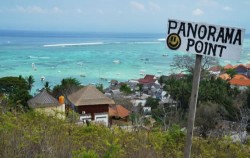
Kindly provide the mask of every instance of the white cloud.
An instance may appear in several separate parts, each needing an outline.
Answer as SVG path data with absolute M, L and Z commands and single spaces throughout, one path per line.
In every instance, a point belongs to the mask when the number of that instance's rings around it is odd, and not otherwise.
M 8 12 L 22 13 L 29 14 L 42 14 L 55 13 L 53 14 L 63 13 L 63 10 L 56 6 L 52 8 L 43 8 L 39 6 L 17 6 L 13 8 L 4 9 L 6 10 L 3 11 Z
M 224 6 L 223 9 L 223 10 L 228 11 L 232 11 L 233 9 L 232 8 L 228 6 Z
M 140 3 L 135 1 L 131 1 L 130 4 L 131 6 L 137 10 L 145 10 L 145 6 L 144 5 Z
M 149 9 L 153 11 L 158 11 L 162 8 L 158 5 L 159 4 L 152 2 L 147 3 L 149 4 Z
M 38 6 L 29 6 L 25 7 L 21 6 L 17 6 L 16 8 L 10 10 L 23 13 L 38 13 L 39 14 L 48 12 L 47 11 L 47 10 L 42 8 Z
M 204 12 L 200 9 L 198 8 L 194 10 L 193 9 L 192 14 L 196 16 L 200 16 L 204 14 Z
M 52 8 L 52 12 L 56 14 L 64 13 L 63 12 L 61 8 L 60 10 L 60 8 L 56 6 Z

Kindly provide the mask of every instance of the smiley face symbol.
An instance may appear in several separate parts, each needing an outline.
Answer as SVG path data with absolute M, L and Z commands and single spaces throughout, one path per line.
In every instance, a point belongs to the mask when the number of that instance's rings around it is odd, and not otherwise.
M 175 50 L 179 48 L 181 44 L 181 39 L 179 35 L 175 33 L 173 33 L 168 36 L 166 41 L 167 45 L 170 49 Z

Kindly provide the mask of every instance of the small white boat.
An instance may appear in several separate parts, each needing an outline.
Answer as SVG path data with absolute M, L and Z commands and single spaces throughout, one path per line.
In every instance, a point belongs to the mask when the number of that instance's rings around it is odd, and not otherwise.
M 44 81 L 45 79 L 45 77 L 43 75 L 41 78 L 41 81 Z
M 120 60 L 114 60 L 113 63 L 118 64 L 120 63 Z

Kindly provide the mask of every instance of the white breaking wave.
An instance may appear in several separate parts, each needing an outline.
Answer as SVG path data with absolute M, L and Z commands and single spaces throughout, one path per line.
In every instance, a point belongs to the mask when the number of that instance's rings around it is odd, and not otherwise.
M 159 41 L 166 41 L 166 38 L 158 38 L 160 39 L 156 39 Z
M 58 47 L 73 46 L 80 46 L 95 45 L 100 45 L 105 43 L 101 42 L 89 42 L 87 43 L 72 43 L 58 44 L 54 44 L 44 45 L 44 47 Z
M 129 44 L 158 44 L 162 42 L 160 42 L 129 42 Z
M 33 56 L 29 56 L 30 59 L 38 59 L 36 58 L 45 59 L 50 59 L 50 57 L 43 57 Z

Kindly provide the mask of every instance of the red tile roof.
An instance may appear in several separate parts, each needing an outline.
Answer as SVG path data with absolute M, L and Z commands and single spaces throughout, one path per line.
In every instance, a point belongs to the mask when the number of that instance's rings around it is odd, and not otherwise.
M 123 118 L 129 116 L 130 113 L 127 109 L 120 105 L 116 105 L 112 107 L 109 107 L 109 116 L 113 116 Z
M 236 74 L 234 77 L 234 79 L 242 79 L 240 80 L 244 79 L 242 80 L 248 80 L 248 77 L 242 74 Z
M 237 74 L 232 78 L 234 79 L 229 80 L 230 79 L 230 76 L 229 75 L 225 73 L 226 74 L 221 74 L 219 77 L 225 80 L 228 80 L 231 85 L 242 86 L 250 86 L 250 79 L 248 79 L 248 77 L 242 74 Z
M 224 66 L 224 69 L 230 69 L 234 68 L 231 64 L 227 64 L 229 65 Z
M 241 64 L 233 66 L 230 64 L 226 64 L 228 65 L 224 66 L 224 69 L 234 69 L 239 67 L 243 67 L 247 69 L 249 69 L 250 68 L 250 64 L 245 64 L 247 65 Z
M 154 75 L 146 75 L 145 77 L 138 80 L 139 82 L 145 84 L 150 83 L 154 83 L 156 80 Z
M 228 82 L 232 85 L 241 86 L 250 86 L 250 79 L 245 80 L 247 79 L 237 79 L 233 78 L 233 79 Z

